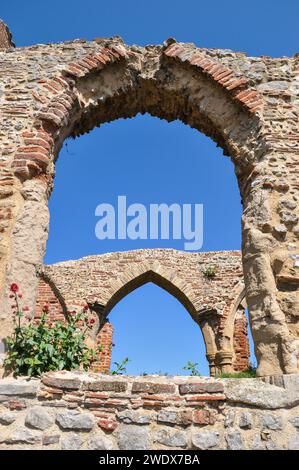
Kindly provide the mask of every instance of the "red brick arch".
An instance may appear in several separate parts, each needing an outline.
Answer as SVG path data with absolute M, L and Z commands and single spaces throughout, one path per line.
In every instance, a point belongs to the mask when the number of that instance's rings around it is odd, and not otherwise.
M 243 203 L 242 232 L 243 266 L 247 300 L 260 375 L 293 373 L 299 370 L 299 332 L 298 309 L 298 166 L 298 104 L 296 98 L 298 67 L 298 58 L 251 58 L 242 53 L 219 49 L 199 49 L 193 44 L 184 44 L 169 40 L 160 46 L 128 46 L 117 38 L 33 46 L 11 50 L 5 42 L 3 78 L 4 95 L 0 103 L 0 114 L 5 121 L 4 132 L 0 139 L 3 160 L 0 167 L 1 206 L 0 211 L 0 230 L 3 235 L 1 250 L 1 335 L 7 334 L 12 326 L 7 298 L 9 282 L 18 281 L 23 287 L 27 302 L 34 310 L 38 283 L 36 272 L 42 263 L 46 243 L 49 219 L 47 201 L 52 189 L 55 162 L 65 138 L 78 136 L 114 119 L 132 117 L 139 113 L 147 113 L 169 121 L 178 119 L 212 138 L 233 161 Z
M 239 316 L 239 330 L 235 329 L 236 312 L 241 301 L 240 290 L 244 291 L 240 253 L 236 251 L 224 252 L 190 253 L 166 249 L 150 250 L 137 250 L 129 252 L 119 252 L 87 257 L 74 261 L 68 261 L 46 266 L 42 269 L 37 302 L 39 312 L 44 302 L 49 303 L 54 313 L 52 320 L 61 319 L 64 310 L 80 309 L 86 300 L 92 312 L 96 313 L 98 319 L 94 333 L 100 343 L 107 334 L 113 335 L 106 322 L 110 312 L 119 301 L 134 290 L 149 282 L 153 282 L 175 297 L 186 309 L 201 329 L 206 347 L 206 353 L 212 375 L 220 371 L 243 370 L 247 368 L 249 355 L 246 319 L 244 313 Z M 217 275 L 212 280 L 205 276 L 205 269 L 211 265 L 217 266 Z M 99 362 L 104 361 L 106 371 L 110 350 L 105 348 L 106 354 L 102 354 Z

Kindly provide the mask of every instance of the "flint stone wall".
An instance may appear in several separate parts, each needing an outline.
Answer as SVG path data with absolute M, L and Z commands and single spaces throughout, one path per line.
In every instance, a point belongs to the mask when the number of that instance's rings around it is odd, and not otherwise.
M 204 450 L 224 449 L 238 450 L 243 449 L 271 450 L 276 449 L 299 450 L 299 374 L 253 379 L 214 379 L 198 377 L 181 377 L 147 376 L 141 377 L 113 376 L 76 372 L 54 372 L 45 374 L 41 379 L 4 379 L 0 381 L 0 449 L 62 449 L 66 450 L 85 449 L 99 450 L 196 449 Z
M 96 38 L 92 41 L 77 40 L 54 44 L 14 47 L 9 30 L 0 22 L 0 231 L 0 338 L 11 333 L 13 326 L 9 301 L 9 284 L 16 281 L 22 287 L 24 298 L 31 310 L 35 310 L 38 287 L 37 270 L 42 266 L 49 226 L 48 198 L 52 190 L 56 159 L 66 138 L 79 136 L 104 123 L 120 118 L 127 118 L 146 113 L 168 121 L 179 119 L 214 140 L 233 161 L 243 206 L 242 223 L 242 260 L 246 293 L 259 376 L 299 373 L 299 241 L 298 166 L 299 140 L 298 126 L 299 106 L 299 54 L 292 57 L 247 57 L 245 53 L 222 49 L 205 49 L 190 43 L 179 43 L 171 37 L 160 45 L 141 46 L 124 44 L 121 38 Z

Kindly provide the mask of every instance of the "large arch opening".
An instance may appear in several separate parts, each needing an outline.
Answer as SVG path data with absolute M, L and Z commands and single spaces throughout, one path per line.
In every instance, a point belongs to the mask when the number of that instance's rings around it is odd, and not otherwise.
M 192 44 L 183 45 L 167 41 L 164 45 L 145 48 L 127 47 L 117 40 L 98 40 L 89 46 L 83 46 L 84 56 L 78 60 L 78 54 L 72 57 L 75 62 L 60 63 L 59 73 L 47 81 L 42 81 L 34 96 L 42 104 L 34 115 L 31 131 L 24 134 L 24 141 L 14 159 L 13 168 L 26 189 L 22 193 L 31 201 L 20 208 L 14 234 L 8 280 L 22 277 L 29 300 L 34 305 L 37 287 L 36 268 L 44 251 L 48 223 L 47 214 L 47 197 L 51 189 L 54 163 L 66 137 L 82 135 L 100 124 L 124 117 L 131 117 L 148 112 L 152 115 L 170 121 L 178 119 L 205 134 L 215 141 L 233 160 L 243 203 L 243 245 L 246 292 L 254 333 L 258 360 L 265 359 L 260 368 L 267 374 L 267 368 L 281 370 L 283 363 L 288 370 L 295 367 L 295 356 L 290 345 L 296 346 L 291 338 L 279 304 L 276 298 L 275 279 L 270 259 L 270 239 L 265 242 L 267 246 L 259 243 L 259 239 L 268 238 L 264 234 L 271 230 L 269 200 L 267 191 L 260 197 L 258 176 L 264 172 L 263 159 L 265 148 L 259 113 L 263 102 L 255 89 L 251 89 L 251 83 L 225 54 L 196 49 Z M 274 311 L 273 322 L 279 317 L 279 342 L 285 346 L 278 347 L 270 327 L 262 334 L 273 338 L 261 344 L 259 318 L 265 304 Z M 27 139 L 33 137 L 46 143 L 41 155 L 29 154 Z M 269 281 L 265 289 L 258 288 L 260 298 L 256 303 L 257 292 L 250 279 L 252 271 L 257 281 L 256 272 Z M 39 214 L 38 220 L 22 234 L 22 215 L 33 219 L 38 210 Z M 24 262 L 34 237 L 38 241 L 31 256 L 32 264 Z M 276 345 L 274 354 L 271 345 L 272 339 Z M 34 196 L 30 191 L 34 184 Z M 40 229 L 37 237 L 36 225 Z M 269 189 L 265 182 L 264 189 Z M 40 177 L 43 173 L 47 178 Z
M 114 327 L 112 357 L 112 370 L 116 369 L 115 362 L 121 363 L 127 356 L 130 360 L 126 366 L 126 372 L 131 375 L 155 374 L 166 375 L 188 375 L 191 371 L 183 369 L 189 361 L 193 363 L 201 375 L 209 375 L 209 369 L 206 357 L 204 340 L 199 328 L 190 317 L 181 303 L 171 295 L 158 287 L 156 283 L 148 282 L 122 298 L 113 308 L 108 317 Z
M 203 251 L 240 248 L 241 230 L 240 224 L 241 210 L 241 203 L 231 161 L 222 157 L 222 151 L 209 139 L 177 121 L 168 123 L 147 115 L 136 117 L 132 120 L 117 120 L 75 140 L 68 140 L 60 153 L 55 180 L 55 188 L 50 199 L 51 227 L 45 262 L 51 263 L 68 259 L 76 259 L 91 254 L 129 249 L 166 247 L 183 248 L 180 240 L 109 240 L 99 242 L 94 235 L 94 209 L 99 201 L 99 195 L 106 202 L 115 202 L 118 194 L 128 194 L 131 202 L 165 202 L 170 203 L 203 202 L 205 207 L 207 225 Z M 106 316 L 124 296 L 148 282 L 153 282 L 177 297 L 191 315 L 196 313 L 188 299 L 176 292 L 173 285 L 152 271 L 134 279 L 110 299 L 106 311 Z M 201 356 L 200 365 L 205 374 L 208 370 L 207 361 L 203 358 L 207 351 L 206 345 L 203 352 L 197 339 L 197 354 Z M 115 337 L 120 336 L 120 348 L 125 338 L 113 322 L 117 315 L 112 315 L 112 323 Z M 207 346 L 214 351 L 214 338 L 209 336 L 209 329 L 205 328 Z M 182 348 L 189 347 L 189 336 L 181 336 Z M 159 290 L 155 289 L 151 292 L 158 303 L 159 297 Z M 81 188 L 84 193 L 84 205 L 80 192 L 74 188 Z M 172 308 L 171 301 L 167 295 L 165 299 L 170 301 L 169 312 Z M 196 332 L 199 326 L 193 323 Z M 121 309 L 122 301 L 116 310 Z M 136 184 L 132 185 L 132 177 Z M 139 309 L 143 309 L 142 302 Z

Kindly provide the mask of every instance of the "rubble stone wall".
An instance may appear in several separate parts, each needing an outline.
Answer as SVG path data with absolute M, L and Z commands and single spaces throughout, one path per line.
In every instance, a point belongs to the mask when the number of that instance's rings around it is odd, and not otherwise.
M 299 143 L 298 123 L 299 109 L 299 54 L 292 57 L 248 57 L 245 53 L 222 49 L 200 48 L 191 43 L 179 43 L 170 38 L 161 45 L 147 46 L 128 46 L 119 38 L 96 38 L 92 41 L 78 40 L 55 44 L 14 47 L 9 30 L 0 22 L 0 285 L 1 289 L 0 318 L 1 338 L 12 331 L 11 311 L 8 300 L 10 282 L 20 283 L 29 308 L 35 309 L 38 281 L 37 272 L 43 261 L 49 225 L 48 199 L 53 186 L 55 162 L 65 139 L 78 136 L 105 122 L 146 113 L 169 121 L 179 119 L 214 140 L 233 161 L 243 204 L 242 229 L 242 251 L 245 287 L 259 376 L 299 372 L 299 260 L 298 165 Z
M 261 379 L 210 379 L 198 377 L 168 377 L 156 376 L 134 377 L 62 372 L 46 373 L 41 379 L 32 380 L 6 378 L 0 381 L 0 449 L 56 449 L 73 450 L 77 449 L 106 450 L 190 449 L 211 450 L 221 449 L 240 450 L 244 449 L 265 450 L 284 449 L 299 450 L 299 375 L 291 375 Z

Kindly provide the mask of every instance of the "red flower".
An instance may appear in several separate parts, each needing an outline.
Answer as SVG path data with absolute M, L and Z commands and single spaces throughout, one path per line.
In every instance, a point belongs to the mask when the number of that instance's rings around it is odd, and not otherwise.
M 86 304 L 85 306 L 84 304 L 83 311 L 86 312 L 87 312 L 89 308 L 88 304 Z
M 11 292 L 15 293 L 18 292 L 19 288 L 19 287 L 16 283 L 12 283 L 10 287 Z
M 46 303 L 43 307 L 42 311 L 45 313 L 48 313 L 49 311 L 49 307 Z
M 19 293 L 18 296 L 21 300 L 22 298 L 23 297 L 21 293 Z
M 94 324 L 95 322 L 95 318 L 94 320 L 93 318 L 89 320 L 89 324 Z

